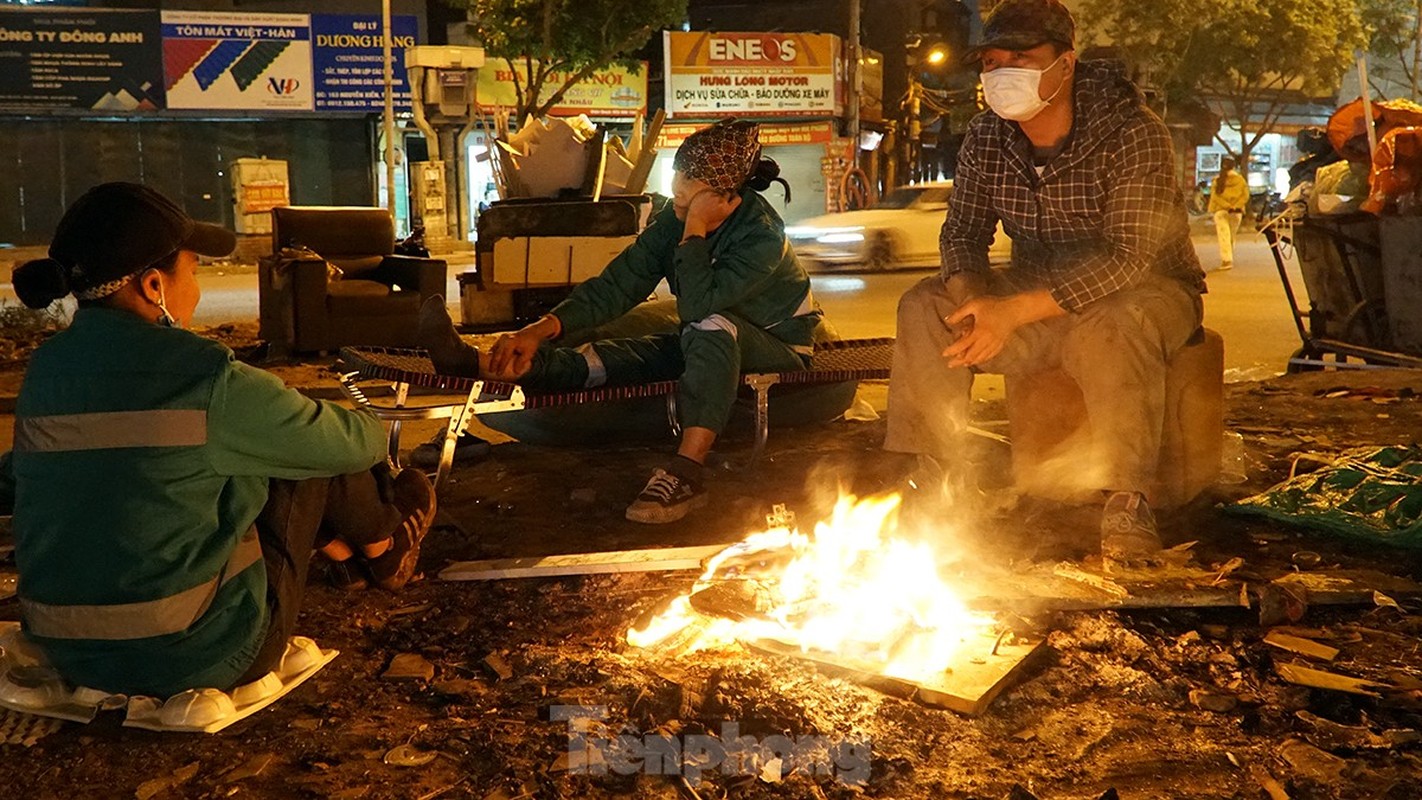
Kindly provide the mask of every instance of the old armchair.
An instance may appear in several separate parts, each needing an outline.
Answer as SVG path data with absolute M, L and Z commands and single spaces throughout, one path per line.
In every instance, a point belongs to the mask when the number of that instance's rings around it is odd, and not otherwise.
M 329 351 L 347 345 L 414 346 L 418 310 L 427 297 L 446 292 L 446 261 L 396 255 L 393 219 L 385 209 L 358 207 L 282 207 L 273 209 L 272 253 L 259 260 L 260 335 L 279 353 L 303 353 Z

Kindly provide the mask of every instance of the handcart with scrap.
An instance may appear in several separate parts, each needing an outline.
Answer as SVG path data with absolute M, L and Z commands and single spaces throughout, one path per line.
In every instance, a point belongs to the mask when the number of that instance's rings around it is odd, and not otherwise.
M 1421 161 L 1422 106 L 1406 101 L 1371 101 L 1363 97 L 1341 107 L 1329 118 L 1325 156 L 1335 162 L 1317 169 L 1312 179 L 1290 195 L 1293 199 L 1259 225 L 1274 259 L 1302 346 L 1288 359 L 1287 372 L 1332 368 L 1422 367 L 1422 221 L 1418 211 L 1419 188 L 1412 162 Z M 1304 294 L 1296 291 L 1295 276 L 1302 280 Z
M 1316 216 L 1290 220 L 1283 215 L 1266 222 L 1260 229 L 1270 248 L 1301 344 L 1286 363 L 1288 373 L 1328 368 L 1366 368 L 1374 366 L 1422 368 L 1422 353 L 1404 352 L 1394 340 L 1384 276 L 1383 251 L 1378 218 L 1365 212 L 1334 216 Z M 1301 278 L 1303 294 L 1295 287 L 1294 274 Z

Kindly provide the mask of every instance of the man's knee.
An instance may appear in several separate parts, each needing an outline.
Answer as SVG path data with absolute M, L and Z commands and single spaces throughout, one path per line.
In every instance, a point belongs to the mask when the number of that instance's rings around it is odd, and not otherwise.
M 1065 335 L 1062 346 L 1062 365 L 1079 380 L 1094 375 L 1118 375 L 1123 368 L 1133 373 L 1143 369 L 1149 372 L 1163 371 L 1169 354 L 1151 302 L 1122 292 L 1094 303 L 1081 312 L 1081 316 Z
M 897 308 L 898 319 L 901 324 L 920 324 L 924 318 L 938 316 L 939 307 L 948 301 L 943 281 L 936 275 L 921 280 L 902 295 Z

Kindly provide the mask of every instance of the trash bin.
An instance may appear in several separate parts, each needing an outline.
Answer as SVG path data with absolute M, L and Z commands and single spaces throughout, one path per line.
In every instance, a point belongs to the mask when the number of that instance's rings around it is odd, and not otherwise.
M 1394 349 L 1407 354 L 1422 355 L 1422 217 L 1388 217 L 1381 219 L 1382 273 L 1387 312 L 1387 321 Z

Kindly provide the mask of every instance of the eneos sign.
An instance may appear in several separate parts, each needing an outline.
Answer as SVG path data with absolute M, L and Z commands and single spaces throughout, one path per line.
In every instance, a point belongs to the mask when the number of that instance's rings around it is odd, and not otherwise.
M 715 117 L 726 116 L 759 117 L 834 116 L 842 104 L 839 96 L 840 44 L 838 38 L 828 34 L 788 33 L 665 32 L 664 39 L 667 72 L 665 105 L 669 117 Z

